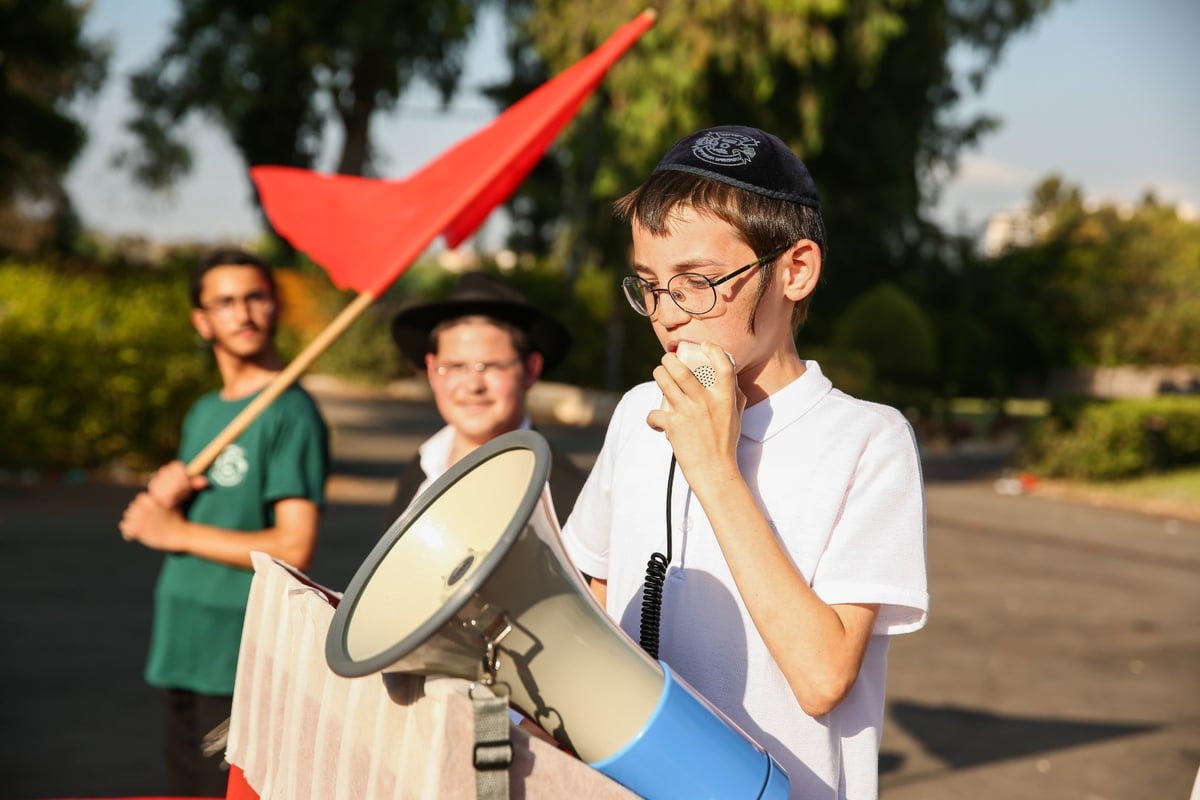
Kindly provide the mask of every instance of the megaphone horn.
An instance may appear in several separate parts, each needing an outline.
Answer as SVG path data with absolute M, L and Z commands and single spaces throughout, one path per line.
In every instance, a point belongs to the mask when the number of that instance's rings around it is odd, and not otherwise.
M 646 798 L 786 798 L 789 781 L 777 763 L 660 662 L 654 661 L 606 615 L 565 553 L 547 487 L 551 457 L 547 441 L 534 431 L 515 431 L 496 438 L 466 456 L 440 477 L 388 529 L 356 573 L 336 609 L 326 640 L 326 659 L 333 672 L 351 678 L 382 671 L 447 676 L 508 686 L 511 703 L 593 767 Z

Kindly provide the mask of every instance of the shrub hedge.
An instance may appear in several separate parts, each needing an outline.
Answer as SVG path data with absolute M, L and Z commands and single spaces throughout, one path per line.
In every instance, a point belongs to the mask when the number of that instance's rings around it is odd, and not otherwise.
M 41 266 L 0 262 L 0 397 L 4 406 L 0 419 L 0 467 L 42 469 L 120 464 L 138 470 L 152 467 L 174 454 L 181 416 L 196 396 L 214 385 L 216 377 L 210 354 L 189 324 L 185 279 L 181 273 L 140 272 L 136 274 L 66 273 Z
M 1025 467 L 1040 476 L 1090 480 L 1112 480 L 1133 477 L 1171 468 L 1200 464 L 1200 396 L 1165 396 L 1149 400 L 1093 401 L 1072 400 L 1056 404 L 1046 418 L 1034 429 L 1023 458 Z

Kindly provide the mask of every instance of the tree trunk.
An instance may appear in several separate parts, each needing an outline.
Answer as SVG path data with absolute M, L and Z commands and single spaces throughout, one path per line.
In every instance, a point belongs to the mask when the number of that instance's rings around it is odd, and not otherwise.
M 352 98 L 348 103 L 336 103 L 343 125 L 344 137 L 337 172 L 341 174 L 365 176 L 370 154 L 370 119 L 376 105 L 375 100 L 377 85 L 372 68 L 360 63 L 355 69 L 349 93 Z

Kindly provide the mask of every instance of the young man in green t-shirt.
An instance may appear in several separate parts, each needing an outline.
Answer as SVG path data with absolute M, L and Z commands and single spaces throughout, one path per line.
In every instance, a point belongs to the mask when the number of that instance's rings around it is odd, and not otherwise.
M 178 460 L 161 467 L 125 511 L 119 527 L 124 537 L 166 554 L 155 592 L 155 606 L 146 680 L 164 691 L 164 741 L 171 795 L 224 797 L 228 777 L 221 754 L 203 755 L 204 736 L 229 717 L 242 627 L 252 573 L 249 553 L 261 550 L 302 570 L 307 569 L 315 546 L 329 460 L 327 428 L 311 396 L 295 385 L 273 401 L 236 441 L 225 448 L 203 476 L 188 476 L 185 467 L 278 373 L 282 366 L 273 343 L 278 311 L 274 279 L 265 262 L 236 249 L 211 253 L 194 271 L 191 289 L 193 326 L 212 346 L 223 387 L 198 399 L 184 419 Z

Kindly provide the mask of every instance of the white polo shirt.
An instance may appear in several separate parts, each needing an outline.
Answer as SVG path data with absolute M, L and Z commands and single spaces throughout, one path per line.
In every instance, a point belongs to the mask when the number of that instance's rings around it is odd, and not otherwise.
M 737 456 L 742 474 L 796 568 L 826 603 L 880 603 L 880 613 L 856 685 L 829 715 L 814 719 L 803 712 L 749 617 L 707 519 L 678 467 L 675 474 L 672 507 L 672 559 L 664 590 L 659 657 L 773 755 L 789 774 L 792 798 L 870 800 L 877 798 L 879 739 L 882 725 L 888 636 L 922 628 L 928 609 L 925 555 L 925 509 L 919 457 L 911 426 L 895 408 L 859 400 L 833 388 L 815 361 L 808 361 L 805 374 L 772 396 L 744 410 Z M 649 555 L 665 551 L 665 502 L 671 451 L 665 436 L 646 425 L 646 415 L 661 404 L 661 393 L 653 382 L 631 388 L 616 408 L 600 453 L 562 534 L 567 551 L 580 571 L 607 580 L 607 611 L 635 641 L 639 638 L 642 589 Z

